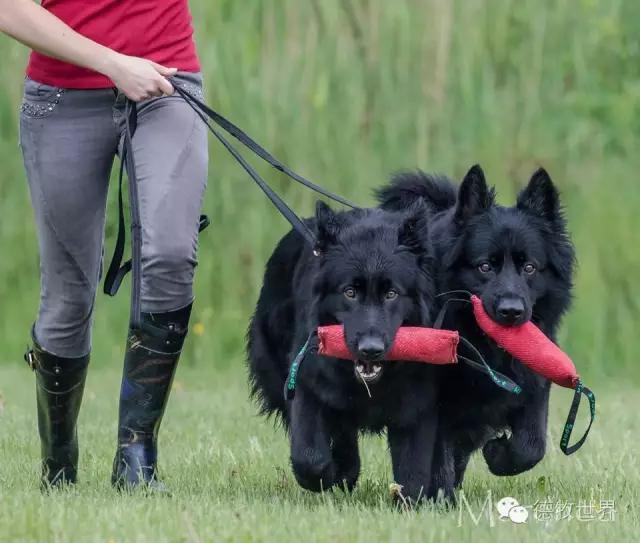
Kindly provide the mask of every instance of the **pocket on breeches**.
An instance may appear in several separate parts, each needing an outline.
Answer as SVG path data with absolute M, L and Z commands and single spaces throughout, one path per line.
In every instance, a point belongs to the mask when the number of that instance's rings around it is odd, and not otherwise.
M 26 77 L 24 85 L 23 99 L 20 108 L 21 114 L 26 117 L 39 119 L 48 117 L 54 113 L 64 97 L 66 89 L 38 82 Z

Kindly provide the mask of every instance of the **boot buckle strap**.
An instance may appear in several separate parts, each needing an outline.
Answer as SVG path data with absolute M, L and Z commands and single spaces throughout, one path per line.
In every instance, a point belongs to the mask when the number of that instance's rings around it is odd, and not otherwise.
M 24 357 L 25 361 L 32 371 L 35 371 L 37 368 L 37 359 L 33 350 L 34 349 L 29 349 L 25 352 Z

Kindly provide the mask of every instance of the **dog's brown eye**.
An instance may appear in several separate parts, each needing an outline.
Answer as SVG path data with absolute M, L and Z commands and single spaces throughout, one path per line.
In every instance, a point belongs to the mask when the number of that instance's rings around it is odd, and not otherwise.
M 478 270 L 483 273 L 489 273 L 492 269 L 492 267 L 489 262 L 483 262 L 478 266 Z
M 343 293 L 345 296 L 346 297 L 350 299 L 354 299 L 356 296 L 356 290 L 352 287 L 348 287 L 344 289 Z
M 388 291 L 385 296 L 386 300 L 392 300 L 398 297 L 398 292 L 392 289 Z
M 533 274 L 536 270 L 536 269 L 535 265 L 529 262 L 523 266 L 523 271 L 528 274 Z

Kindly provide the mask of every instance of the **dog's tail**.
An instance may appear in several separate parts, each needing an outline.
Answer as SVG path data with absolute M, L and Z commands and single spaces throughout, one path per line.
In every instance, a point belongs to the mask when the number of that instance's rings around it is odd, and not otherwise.
M 429 174 L 419 170 L 414 171 L 401 172 L 394 175 L 388 185 L 376 190 L 375 194 L 380 205 L 383 209 L 396 210 L 406 209 L 419 198 L 423 198 L 429 206 L 432 211 L 436 213 L 450 208 L 456 204 L 456 190 L 454 185 L 447 177 Z

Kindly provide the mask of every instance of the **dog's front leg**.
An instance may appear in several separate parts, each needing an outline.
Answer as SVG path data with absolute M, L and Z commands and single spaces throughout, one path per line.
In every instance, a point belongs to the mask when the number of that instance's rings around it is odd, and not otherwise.
M 442 498 L 454 504 L 455 500 L 454 491 L 456 475 L 455 456 L 456 452 L 450 443 L 447 435 L 439 428 L 437 438 L 434 445 L 430 486 L 426 498 L 434 500 L 442 493 Z
M 353 490 L 357 482 L 360 472 L 360 460 L 358 442 L 358 428 L 352 421 L 341 418 L 337 418 L 332 423 L 332 447 L 333 457 L 336 468 L 336 474 L 337 482 L 349 491 Z
M 549 392 L 550 384 L 547 382 L 539 388 L 532 391 L 523 406 L 512 411 L 507 417 L 511 430 L 511 436 L 506 436 L 488 441 L 482 449 L 483 455 L 491 472 L 495 475 L 501 476 L 518 474 L 533 468 L 544 456 L 546 448 L 546 438 Z
M 331 447 L 331 439 L 325 413 L 322 406 L 314 395 L 302 387 L 298 387 L 296 394 L 289 407 L 291 451 L 291 462 L 294 474 L 299 484 L 305 489 L 317 492 L 330 489 L 336 482 L 336 469 L 333 461 Z
M 428 498 L 430 486 L 434 444 L 436 433 L 437 419 L 434 415 L 425 416 L 414 425 L 409 427 L 388 427 L 388 439 L 391 455 L 395 483 L 401 485 L 401 496 L 397 496 L 399 501 L 405 500 L 411 505 Z

